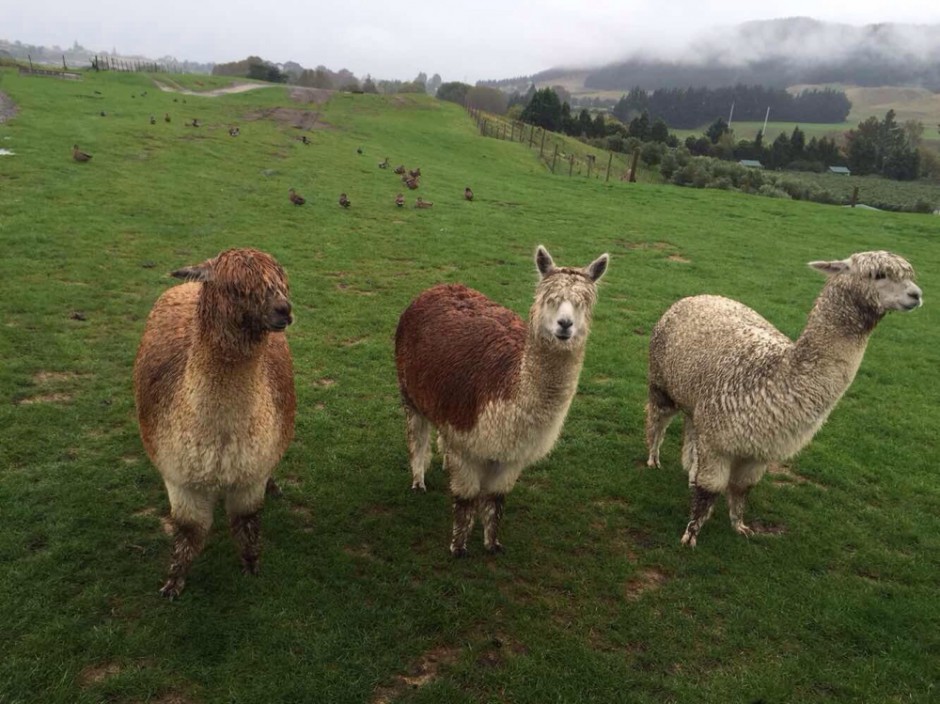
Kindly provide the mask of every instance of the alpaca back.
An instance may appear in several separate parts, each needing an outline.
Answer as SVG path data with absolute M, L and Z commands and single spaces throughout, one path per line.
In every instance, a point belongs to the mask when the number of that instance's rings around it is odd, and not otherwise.
M 517 314 L 494 302 L 478 292 L 459 284 L 437 286 L 423 292 L 402 314 L 396 332 L 396 362 L 399 384 L 404 400 L 437 426 L 447 425 L 464 432 L 473 428 L 483 408 L 493 401 L 511 399 L 517 389 L 521 366 L 526 346 L 527 325 Z

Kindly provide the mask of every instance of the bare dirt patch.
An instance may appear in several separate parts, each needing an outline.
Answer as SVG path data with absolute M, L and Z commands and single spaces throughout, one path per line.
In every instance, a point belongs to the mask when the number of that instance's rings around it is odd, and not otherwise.
M 18 109 L 17 105 L 4 93 L 0 91 L 0 124 L 16 116 Z
M 62 372 L 44 371 L 38 371 L 32 378 L 33 383 L 39 385 L 58 383 L 75 380 L 81 377 L 78 373 L 67 371 Z
M 333 379 L 328 377 L 324 377 L 314 381 L 314 384 L 319 387 L 328 388 L 334 385 L 337 382 Z
M 326 129 L 332 129 L 331 125 L 320 120 L 320 112 L 293 108 L 275 107 L 250 112 L 243 116 L 245 121 L 252 121 L 266 119 L 274 121 L 285 126 L 308 131 Z
M 66 403 L 72 400 L 72 394 L 62 393 L 50 393 L 48 394 L 42 394 L 21 399 L 17 403 L 20 405 L 31 405 L 43 403 Z
M 397 699 L 410 689 L 418 689 L 435 680 L 439 675 L 440 670 L 444 667 L 454 664 L 460 655 L 460 648 L 453 646 L 439 646 L 428 651 L 420 656 L 408 669 L 407 673 L 396 675 L 392 683 L 377 689 L 370 704 L 389 704 Z
M 303 103 L 311 103 L 322 104 L 328 102 L 332 97 L 335 92 L 334 90 L 318 88 L 304 87 L 293 87 L 288 95 L 293 101 Z
M 87 687 L 101 682 L 120 673 L 123 668 L 117 662 L 106 662 L 87 666 L 79 673 L 78 680 L 80 686 Z
M 680 255 L 676 254 L 672 254 L 667 257 L 668 261 L 679 263 L 690 263 L 692 261 Z
M 674 250 L 675 246 L 670 243 L 662 241 L 657 241 L 655 242 L 626 242 L 622 243 L 625 249 L 632 250 L 646 250 L 663 251 Z
M 787 527 L 782 524 L 767 523 L 759 520 L 755 520 L 748 523 L 748 526 L 758 535 L 781 535 L 787 533 Z
M 656 568 L 646 568 L 641 570 L 631 579 L 627 582 L 625 590 L 627 600 L 632 601 L 637 601 L 646 593 L 657 590 L 666 582 L 668 578 L 666 574 Z
M 778 463 L 772 463 L 768 465 L 767 471 L 773 481 L 773 485 L 778 487 L 809 484 L 823 490 L 828 490 L 824 485 L 809 478 L 799 474 L 786 464 Z

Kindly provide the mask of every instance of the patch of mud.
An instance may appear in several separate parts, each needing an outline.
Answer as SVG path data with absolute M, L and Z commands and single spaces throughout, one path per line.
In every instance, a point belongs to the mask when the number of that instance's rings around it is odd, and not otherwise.
M 437 679 L 441 668 L 454 664 L 458 659 L 460 652 L 460 648 L 453 646 L 439 646 L 428 651 L 409 667 L 407 673 L 396 675 L 392 683 L 378 688 L 371 700 L 371 704 L 388 704 L 399 698 L 410 689 L 418 689 Z
M 81 375 L 77 373 L 68 371 L 61 372 L 45 371 L 39 371 L 33 375 L 32 382 L 37 385 L 41 385 L 65 382 L 74 380 L 86 375 Z
M 121 673 L 123 669 L 117 662 L 107 662 L 87 666 L 79 673 L 78 680 L 80 686 L 87 687 L 104 681 L 109 678 Z
M 324 377 L 314 381 L 314 385 L 321 387 L 326 388 L 333 386 L 337 382 L 333 379 L 328 377 Z
M 667 257 L 668 261 L 679 263 L 690 263 L 692 261 L 680 255 L 676 254 L 672 254 Z
M 332 125 L 320 120 L 320 112 L 293 108 L 275 107 L 250 112 L 244 115 L 244 121 L 252 121 L 265 119 L 274 121 L 281 125 L 308 131 L 315 130 L 332 129 Z
M 32 405 L 46 403 L 54 403 L 59 404 L 66 403 L 72 400 L 73 396 L 71 394 L 63 393 L 52 393 L 48 394 L 44 394 L 23 398 L 18 401 L 18 405 Z
M 668 578 L 666 574 L 656 568 L 646 568 L 639 571 L 632 579 L 627 582 L 625 589 L 626 597 L 628 601 L 637 601 L 646 593 L 657 590 L 666 582 Z
M 787 533 L 788 531 L 787 527 L 782 524 L 767 523 L 759 520 L 755 520 L 747 524 L 754 532 L 757 535 L 781 535 Z
M 0 90 L 0 124 L 15 117 L 19 109 L 17 105 L 4 93 Z
M 290 99 L 296 102 L 323 104 L 329 101 L 335 92 L 334 90 L 308 87 L 301 87 L 292 87 L 289 94 Z

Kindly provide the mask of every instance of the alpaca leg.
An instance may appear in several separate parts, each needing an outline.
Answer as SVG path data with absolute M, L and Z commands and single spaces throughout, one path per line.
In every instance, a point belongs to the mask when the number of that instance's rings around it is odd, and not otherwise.
M 754 534 L 753 530 L 744 523 L 743 518 L 749 492 L 753 486 L 760 480 L 766 470 L 766 464 L 750 461 L 737 464 L 733 467 L 729 484 L 726 495 L 732 527 L 738 533 L 748 537 Z
M 661 445 L 664 439 L 666 430 L 672 418 L 679 411 L 670 397 L 658 387 L 650 386 L 649 390 L 648 401 L 646 405 L 646 438 L 649 455 L 647 462 L 647 467 L 661 467 L 659 455 Z
M 454 498 L 454 519 L 450 552 L 456 557 L 465 557 L 468 553 L 466 544 L 473 527 L 478 508 L 479 499 L 481 491 L 480 480 L 480 472 L 473 464 L 452 451 L 448 451 L 444 456 L 444 464 L 449 473 L 451 492 Z
M 265 488 L 265 495 L 275 498 L 279 498 L 283 495 L 283 491 L 272 476 L 268 478 Z
M 716 455 L 706 447 L 693 429 L 686 434 L 687 446 L 683 448 L 683 460 L 689 459 L 689 483 L 692 493 L 690 520 L 681 539 L 681 544 L 695 547 L 698 534 L 713 512 L 715 500 L 728 486 L 730 470 L 730 463 L 724 458 Z M 687 419 L 685 428 L 692 428 L 692 423 Z
M 244 574 L 258 574 L 261 548 L 260 525 L 260 514 L 265 494 L 266 484 L 259 484 L 249 487 L 232 488 L 225 494 L 226 510 L 229 520 L 230 533 L 238 548 Z
M 490 553 L 499 553 L 504 552 L 504 548 L 498 539 L 498 532 L 503 517 L 505 498 L 505 494 L 488 494 L 481 497 L 479 508 L 481 521 L 484 532 L 484 549 Z
M 413 480 L 411 489 L 426 491 L 425 475 L 431 461 L 431 424 L 426 418 L 409 405 L 405 403 L 406 425 L 406 434 Z
M 691 482 L 697 471 L 697 465 L 696 434 L 693 421 L 690 415 L 686 414 L 683 419 L 683 429 L 682 464 L 684 469 L 689 477 Z
M 202 552 L 212 521 L 212 513 L 216 497 L 214 493 L 197 491 L 166 482 L 171 508 L 171 519 L 174 541 L 166 582 L 160 590 L 161 595 L 172 600 L 180 595 L 185 585 L 187 575 L 193 561 Z

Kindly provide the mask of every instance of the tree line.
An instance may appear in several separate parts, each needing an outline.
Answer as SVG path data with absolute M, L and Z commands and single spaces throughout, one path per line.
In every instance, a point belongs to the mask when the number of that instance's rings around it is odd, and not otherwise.
M 740 85 L 716 89 L 702 88 L 682 88 L 660 89 L 648 92 L 637 86 L 615 103 L 612 113 L 624 123 L 645 110 L 653 119 L 661 118 L 674 129 L 689 129 L 705 124 L 721 115 L 730 115 L 733 106 L 734 119 L 745 121 L 764 120 L 768 108 L 775 121 L 818 123 L 840 123 L 845 121 L 851 109 L 851 103 L 844 92 L 828 88 L 808 90 L 795 95 L 782 89 Z

